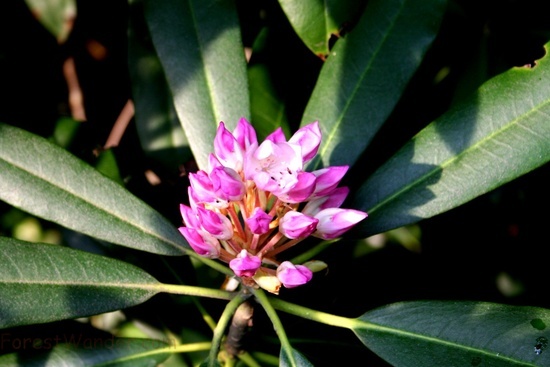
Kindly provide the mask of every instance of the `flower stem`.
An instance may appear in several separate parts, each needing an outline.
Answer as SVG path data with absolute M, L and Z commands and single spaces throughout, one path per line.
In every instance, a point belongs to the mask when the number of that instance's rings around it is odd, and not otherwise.
M 217 357 L 225 329 L 230 322 L 233 315 L 241 303 L 243 303 L 248 297 L 243 296 L 243 294 L 239 293 L 227 304 L 218 322 L 213 334 L 212 343 L 209 354 L 209 361 L 210 365 L 215 365 L 215 361 L 217 361 Z
M 261 305 L 270 319 L 273 324 L 274 329 L 280 341 L 282 349 L 286 351 L 288 359 L 292 362 L 294 360 L 290 343 L 287 337 L 283 326 L 281 321 L 278 316 L 271 302 L 273 299 L 268 298 L 263 290 L 259 289 L 251 289 L 251 290 L 254 295 L 256 299 Z M 296 363 L 291 364 L 296 366 Z
M 235 297 L 234 293 L 222 290 L 193 286 L 182 285 L 166 284 L 161 283 L 150 287 L 154 290 L 164 292 L 166 293 L 183 295 L 203 297 L 219 299 L 227 300 L 231 300 Z
M 290 314 L 321 323 L 332 326 L 352 329 L 356 322 L 351 318 L 334 315 L 311 309 L 291 303 L 282 300 L 274 297 L 268 300 L 273 308 Z

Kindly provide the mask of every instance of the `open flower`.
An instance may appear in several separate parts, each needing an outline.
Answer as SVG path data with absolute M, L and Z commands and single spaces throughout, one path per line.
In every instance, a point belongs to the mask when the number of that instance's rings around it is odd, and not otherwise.
M 367 213 L 356 210 L 340 208 L 349 192 L 347 187 L 337 187 L 347 171 L 348 166 L 333 166 L 310 172 L 304 171 L 304 165 L 315 157 L 321 142 L 321 133 L 318 122 L 314 122 L 299 129 L 288 141 L 281 128 L 277 129 L 262 142 L 258 142 L 255 130 L 246 119 L 241 118 L 233 132 L 228 131 L 223 122 L 219 125 L 214 142 L 214 153 L 209 155 L 208 169 L 189 174 L 189 205 L 179 205 L 184 226 L 178 229 L 196 253 L 202 256 L 226 262 L 245 286 L 257 286 L 277 295 L 282 286 L 292 288 L 305 284 L 312 279 L 313 272 L 326 267 L 323 262 L 311 261 L 299 266 L 278 258 L 283 252 L 311 236 L 323 239 L 333 239 L 342 235 L 353 226 L 367 217 Z

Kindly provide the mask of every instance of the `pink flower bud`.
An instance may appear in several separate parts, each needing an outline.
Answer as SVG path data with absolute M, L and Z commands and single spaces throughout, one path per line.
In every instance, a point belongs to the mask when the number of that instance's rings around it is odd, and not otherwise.
M 299 145 L 301 149 L 302 158 L 304 163 L 310 161 L 317 153 L 319 146 L 321 142 L 321 132 L 319 127 L 319 123 L 316 121 L 297 130 L 294 134 L 288 141 L 290 143 Z
M 308 282 L 312 279 L 313 275 L 312 271 L 306 267 L 302 265 L 294 265 L 289 261 L 285 261 L 280 264 L 276 271 L 277 277 L 286 288 L 293 288 L 304 284 Z
M 338 185 L 345 174 L 348 170 L 349 166 L 332 166 L 318 170 L 311 172 L 317 177 L 316 184 L 314 195 L 317 196 L 322 196 L 326 195 L 335 189 Z
M 309 201 L 305 206 L 301 212 L 310 216 L 314 216 L 320 211 L 324 209 L 331 208 L 335 208 L 339 207 L 345 200 L 349 192 L 349 188 L 345 187 L 340 187 L 335 189 L 329 194 L 325 196 L 317 197 Z
M 261 265 L 261 260 L 256 256 L 249 254 L 244 248 L 237 256 L 237 257 L 230 261 L 229 265 L 236 275 L 240 277 L 245 276 L 249 277 L 253 276 Z
M 273 218 L 267 214 L 260 208 L 256 207 L 250 217 L 245 220 L 246 224 L 253 234 L 263 234 L 269 232 L 269 225 Z
M 233 135 L 237 141 L 243 151 L 247 150 L 252 146 L 257 146 L 258 143 L 256 133 L 252 125 L 244 118 L 240 118 L 239 122 L 238 122 L 237 126 L 233 132 Z
M 330 208 L 319 211 L 315 216 L 319 221 L 316 230 L 313 235 L 320 238 L 327 239 L 331 239 L 339 237 L 353 226 L 362 220 L 367 217 L 367 213 L 351 209 Z
M 290 239 L 303 238 L 307 237 L 314 232 L 316 228 L 319 221 L 315 218 L 313 218 L 299 212 L 293 211 L 289 211 L 280 219 L 279 224 L 279 231 L 285 236 Z
M 243 167 L 243 150 L 231 132 L 226 129 L 224 123 L 220 121 L 214 142 L 214 150 L 217 157 L 222 164 L 223 165 L 231 168 L 238 172 L 242 171 Z
M 201 170 L 195 173 L 189 173 L 189 178 L 190 184 L 193 189 L 194 198 L 197 203 L 209 203 L 215 201 L 216 197 L 214 192 L 212 183 L 208 175 L 205 171 Z
M 268 141 L 270 141 L 276 144 L 279 143 L 287 143 L 286 138 L 283 131 L 282 132 L 282 128 L 278 127 L 274 132 L 267 136 L 265 140 Z
M 210 174 L 210 178 L 212 183 L 212 189 L 216 196 L 224 200 L 235 201 L 241 200 L 246 191 L 245 185 L 240 176 L 237 172 L 230 168 L 221 166 L 213 169 Z
M 197 212 L 201 227 L 216 238 L 222 240 L 230 240 L 233 236 L 233 227 L 231 222 L 228 218 L 224 216 L 219 213 L 201 207 L 197 207 Z
M 218 258 L 220 254 L 221 247 L 219 241 L 207 232 L 185 227 L 180 227 L 179 230 L 181 234 L 185 237 L 189 244 L 197 254 L 209 258 Z
M 192 208 L 183 204 L 180 204 L 180 212 L 184 223 L 186 227 L 190 228 L 199 229 L 201 226 L 196 212 L 191 209 Z
M 300 203 L 306 201 L 311 195 L 315 189 L 316 179 L 315 175 L 309 172 L 300 171 L 297 175 L 297 181 L 295 185 L 289 190 L 285 193 L 277 195 L 283 201 L 289 203 Z

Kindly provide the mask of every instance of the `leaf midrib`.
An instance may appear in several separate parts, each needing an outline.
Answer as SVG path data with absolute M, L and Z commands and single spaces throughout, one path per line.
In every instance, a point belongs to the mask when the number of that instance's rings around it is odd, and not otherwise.
M 330 146 L 330 142 L 334 139 L 337 134 L 338 129 L 343 120 L 344 116 L 352 103 L 362 82 L 370 71 L 372 65 L 377 56 L 389 37 L 391 30 L 395 27 L 397 20 L 403 11 L 404 5 L 407 0 L 401 1 L 400 9 L 393 18 L 387 32 L 386 31 L 383 38 L 382 38 L 365 68 L 365 72 L 360 77 L 355 85 L 351 94 L 347 99 L 343 109 L 335 123 L 332 127 L 328 135 L 325 143 L 321 148 L 319 154 L 321 158 L 316 161 L 312 169 L 314 170 L 320 167 L 322 159 L 325 155 Z

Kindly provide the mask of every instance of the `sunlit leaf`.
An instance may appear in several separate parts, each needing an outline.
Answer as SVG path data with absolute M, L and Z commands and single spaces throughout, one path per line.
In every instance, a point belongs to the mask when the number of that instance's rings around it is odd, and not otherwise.
M 76 4 L 76 0 L 25 0 L 30 9 L 33 14 L 48 31 L 56 38 L 59 43 L 64 43 L 72 30 L 73 24 L 75 20 L 77 9 Z
M 0 356 L 0 365 L 15 367 L 53 367 L 57 366 L 90 367 L 98 366 L 107 367 L 120 367 L 124 366 L 133 367 L 146 367 L 157 366 L 170 356 L 170 351 L 165 347 L 169 346 L 162 341 L 149 339 L 111 338 L 102 339 L 83 336 L 79 336 L 70 343 L 62 343 L 54 338 L 44 338 L 40 344 L 34 345 L 36 351 L 44 351 L 37 353 L 11 353 Z
M 396 367 L 407 366 L 421 367 L 446 366 L 487 366 L 500 367 L 523 366 L 550 366 L 550 351 L 546 350 L 550 336 L 550 310 L 523 306 L 511 306 L 489 303 L 474 302 L 414 301 L 389 305 L 366 313 L 357 319 L 352 329 L 365 346 Z
M 465 99 L 423 130 L 372 175 L 358 192 L 354 206 L 368 212 L 370 217 L 359 225 L 355 234 L 366 236 L 415 222 L 449 210 L 539 167 L 550 160 L 550 124 L 548 118 L 550 111 L 550 60 L 546 56 L 533 68 L 514 68 L 488 81 L 469 98 Z
M 339 35 L 341 29 L 356 20 L 366 2 L 354 0 L 330 0 L 326 1 L 310 0 L 279 0 L 280 5 L 297 34 L 312 52 L 324 59 L 329 52 L 329 41 L 332 35 Z
M 359 22 L 347 36 L 337 41 L 322 69 L 315 87 L 302 119 L 302 126 L 314 121 L 319 120 L 323 138 L 317 159 L 309 163 L 312 168 L 330 165 L 353 165 L 392 111 L 408 82 L 420 64 L 425 53 L 436 36 L 445 7 L 445 0 L 370 0 Z
M 162 163 L 170 169 L 175 169 L 192 158 L 189 144 L 175 112 L 174 101 L 165 76 L 164 71 L 152 44 L 143 12 L 143 2 L 137 1 L 131 1 L 128 37 L 128 61 L 130 76 L 132 80 L 132 93 L 135 110 L 135 116 L 136 126 L 141 145 L 146 155 Z
M 246 66 L 238 19 L 234 2 L 229 0 L 209 0 L 205 1 L 189 0 L 182 1 L 170 0 L 146 1 L 145 13 L 155 47 L 165 72 L 174 98 L 176 111 L 190 143 L 191 149 L 200 168 L 207 168 L 208 154 L 213 151 L 213 141 L 218 124 L 221 120 L 231 129 L 235 127 L 240 117 L 250 118 L 250 113 Z
M 60 147 L 26 131 L 6 124 L 0 124 L 0 199 L 14 206 L 37 216 L 90 236 L 124 246 L 150 252 L 168 255 L 183 255 L 189 248 L 186 242 L 173 225 L 159 213 L 133 195 L 123 187 L 104 176 Z
M 54 321 L 92 315 L 125 308 L 142 303 L 160 291 L 156 286 L 161 285 L 158 281 L 141 269 L 121 261 L 56 245 L 37 244 L 20 241 L 10 238 L 0 237 L 0 320 L 0 328 Z

